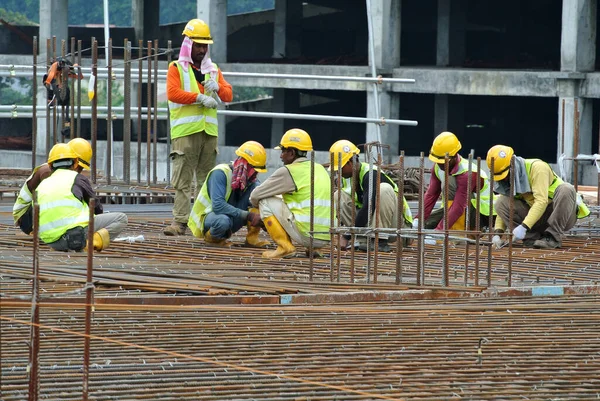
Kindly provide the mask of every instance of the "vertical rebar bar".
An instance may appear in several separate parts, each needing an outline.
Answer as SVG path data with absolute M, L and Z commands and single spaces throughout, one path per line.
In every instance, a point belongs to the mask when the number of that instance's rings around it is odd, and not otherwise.
M 97 72 L 98 50 L 98 43 L 96 39 L 92 37 L 92 74 L 96 79 L 94 79 L 93 91 L 94 95 L 92 102 L 91 136 L 92 142 L 92 148 L 93 152 L 92 157 L 91 172 L 92 182 L 95 184 L 97 181 L 97 99 L 98 97 L 97 92 Z
M 467 190 L 467 203 L 465 213 L 465 231 L 467 231 L 467 237 L 471 228 L 470 221 L 471 216 L 470 215 L 471 198 L 472 194 L 471 190 L 472 186 L 472 166 L 474 150 L 472 148 L 468 157 L 468 163 Z M 465 261 L 464 280 L 463 280 L 465 287 L 468 283 L 469 265 L 470 254 L 470 245 L 468 241 L 465 244 Z
M 74 101 L 75 93 L 75 81 L 80 79 L 78 74 L 76 78 L 72 79 L 70 82 L 70 94 L 69 98 L 70 116 L 70 139 L 73 139 L 75 134 L 75 125 L 74 121 L 75 115 L 75 99 Z M 71 63 L 72 65 L 76 64 L 75 57 L 76 52 L 75 49 L 76 40 L 75 37 L 71 37 L 70 47 Z M 78 73 L 77 72 L 74 68 L 74 73 Z
M 33 98 L 32 103 L 32 158 L 31 162 L 32 166 L 32 169 L 34 169 L 37 163 L 36 159 L 37 151 L 37 122 L 37 90 L 38 86 L 37 81 L 37 66 L 38 44 L 38 37 L 34 35 L 33 40 L 33 74 L 32 78 L 33 88 L 32 94 Z
M 352 175 L 350 179 L 350 193 L 352 206 L 351 219 L 353 228 L 356 223 L 356 205 L 355 201 L 356 197 L 356 184 L 358 179 L 358 175 L 360 170 L 360 161 L 358 155 L 353 155 L 352 158 L 353 165 L 352 170 Z M 354 245 L 356 240 L 356 235 L 353 229 L 350 236 L 350 251 L 351 255 L 350 264 L 350 280 L 353 284 L 355 280 L 355 264 L 354 260 L 355 254 L 355 249 Z
M 491 285 L 492 263 L 492 250 L 491 239 L 493 238 L 494 232 L 495 223 L 494 218 L 494 181 L 493 177 L 495 157 L 494 159 L 492 156 L 489 168 L 490 173 L 489 186 L 489 231 L 489 240 L 490 244 L 488 247 L 488 254 L 487 277 L 487 286 L 490 287 Z
M 77 125 L 76 136 L 81 138 L 81 81 L 80 77 L 82 77 L 81 69 L 82 55 L 82 41 L 78 39 L 77 44 L 77 58 L 78 68 L 77 91 Z
M 579 152 L 579 117 L 578 100 L 576 97 L 574 100 L 573 127 L 574 134 L 573 165 L 573 185 L 576 191 L 578 190 L 578 163 L 577 156 Z
M 330 152 L 330 168 L 331 172 L 330 177 L 330 221 L 332 226 L 334 224 L 335 212 L 335 206 L 334 208 L 335 200 L 334 191 L 335 185 L 335 181 L 334 166 L 335 154 Z M 334 241 L 335 237 L 334 233 L 335 231 L 334 229 L 330 229 L 330 281 L 333 282 L 334 280 Z
M 401 235 L 404 224 L 404 151 L 401 151 L 399 158 L 399 175 L 397 201 L 398 202 L 397 209 L 397 217 L 396 256 L 396 274 L 395 283 L 398 284 L 402 283 L 402 267 L 403 245 L 403 241 Z
M 138 42 L 138 73 L 137 96 L 137 154 L 137 183 L 141 185 L 141 149 L 142 127 L 142 100 L 143 70 L 142 66 L 143 62 L 143 41 L 140 39 Z
M 378 263 L 379 241 L 380 213 L 380 198 L 381 194 L 380 190 L 382 169 L 381 171 L 382 159 L 381 155 L 382 149 L 377 145 L 378 150 L 377 153 L 377 161 L 375 187 L 374 189 L 375 193 L 375 233 L 374 242 L 373 275 L 373 282 L 377 284 L 378 278 Z M 373 184 L 371 180 L 370 185 L 371 187 Z M 371 206 L 369 203 L 369 207 L 371 210 Z
M 367 227 L 371 228 L 372 217 L 372 213 L 373 205 L 371 204 L 372 200 L 373 190 L 374 163 L 373 156 L 371 153 L 372 148 L 370 144 L 365 144 L 365 157 L 367 157 L 369 166 L 368 175 L 369 186 L 365 199 L 365 194 L 363 190 L 363 204 L 368 204 L 367 223 Z M 371 233 L 368 233 L 365 238 L 366 242 L 367 255 L 366 274 L 366 282 L 369 283 L 371 282 L 371 261 L 372 255 L 371 246 Z
M 125 184 L 130 184 L 130 168 L 131 146 L 131 65 L 131 44 L 126 37 L 124 40 L 124 104 L 123 131 L 123 179 Z
M 418 207 L 418 214 L 419 218 L 418 220 L 417 243 L 417 256 L 416 279 L 416 285 L 419 286 L 424 284 L 424 251 L 423 234 L 422 232 L 424 223 L 423 220 L 423 208 L 424 186 L 424 153 L 420 151 L 419 180 Z
M 340 223 L 341 205 L 341 196 L 343 180 L 342 173 L 342 153 L 340 152 L 336 154 L 338 159 L 337 180 L 337 201 L 335 206 L 336 212 L 335 216 L 336 220 L 335 226 L 337 227 L 336 233 L 337 247 L 336 274 L 337 278 L 337 282 L 340 282 L 340 275 L 341 253 L 341 249 L 340 245 L 341 241 L 340 229 L 341 225 Z M 333 220 L 330 224 L 334 225 Z
M 65 98 L 69 86 L 65 84 L 68 82 L 69 72 L 69 66 L 65 65 L 61 71 L 61 83 L 60 94 L 61 98 Z M 59 137 L 60 142 L 64 142 L 65 139 L 62 134 L 63 133 L 63 129 L 66 125 L 65 117 L 65 107 L 68 110 L 69 105 L 60 105 L 60 126 L 58 130 Z M 61 41 L 61 59 L 66 61 L 66 42 L 63 38 Z M 70 98 L 69 103 L 70 105 Z
M 154 74 L 153 97 L 153 183 L 156 184 L 157 182 L 157 165 L 158 153 L 157 149 L 158 127 L 158 112 L 157 114 L 158 104 L 157 100 L 158 92 L 158 51 L 159 53 L 158 44 L 158 39 L 154 39 Z M 166 157 L 168 163 L 169 158 L 168 153 Z
M 477 156 L 477 178 L 475 187 L 476 191 L 476 197 L 475 220 L 475 230 L 476 234 L 475 243 L 475 286 L 479 286 L 479 278 L 480 238 L 481 225 L 480 216 L 480 205 L 481 197 L 480 193 L 481 187 L 481 158 Z M 470 207 L 470 204 L 467 206 Z M 470 193 L 470 187 L 469 190 Z
M 88 390 L 90 354 L 91 317 L 93 310 L 93 254 L 94 250 L 93 243 L 93 238 L 95 230 L 94 223 L 95 198 L 91 198 L 89 204 L 89 214 L 87 238 L 88 239 L 87 254 L 86 277 L 86 291 L 85 314 L 85 331 L 83 357 L 83 390 L 82 397 L 83 401 L 88 401 Z
M 510 176 L 509 209 L 509 233 L 508 268 L 507 285 L 510 287 L 512 283 L 512 259 L 513 241 L 514 217 L 514 212 L 515 176 L 514 157 L 511 158 L 509 174 Z
M 449 180 L 450 176 L 449 171 L 449 154 L 445 153 L 444 169 L 443 206 L 443 225 L 444 229 L 443 250 L 443 267 L 442 276 L 443 286 L 448 287 L 449 285 L 449 228 L 448 213 L 449 191 Z
M 39 305 L 40 301 L 39 286 L 40 275 L 39 272 L 39 251 L 38 247 L 39 241 L 39 206 L 36 195 L 34 192 L 33 219 L 33 270 L 32 293 L 32 306 L 31 319 L 32 323 L 31 338 L 30 366 L 29 385 L 29 401 L 37 401 L 39 392 L 39 361 L 40 339 L 39 314 Z
M 146 143 L 147 147 L 146 154 L 146 163 L 147 185 L 150 186 L 151 182 L 151 146 L 152 130 L 151 126 L 152 122 L 152 118 L 151 114 L 152 110 L 151 106 L 152 104 L 152 41 L 147 41 L 147 58 L 148 62 L 147 67 L 147 95 L 146 99 L 147 121 L 146 128 L 147 126 L 147 134 Z
M 107 53 L 107 69 L 108 73 L 107 86 L 107 117 L 106 124 L 107 122 L 106 135 L 106 176 L 107 184 L 110 185 L 112 180 L 112 149 L 113 145 L 112 140 L 113 140 L 112 127 L 112 38 L 109 37 L 106 51 Z
M 314 269 L 314 194 L 314 180 L 315 174 L 314 170 L 315 166 L 315 154 L 314 150 L 310 150 L 310 204 L 309 237 L 309 281 L 313 281 Z
M 58 143 L 57 126 L 57 108 L 58 100 L 57 98 L 52 109 L 52 136 L 53 140 L 52 144 L 55 145 L 54 144 Z M 55 61 L 56 61 L 56 36 L 52 36 L 52 56 L 51 60 L 50 65 Z
M 46 112 L 46 155 L 48 155 L 51 148 L 54 144 L 50 141 L 52 140 L 51 133 L 51 124 L 50 109 L 48 103 L 48 98 L 45 102 L 46 108 L 45 106 Z M 47 49 L 46 50 L 46 72 L 48 72 L 51 64 L 50 62 L 51 54 L 51 39 L 47 37 L 46 45 Z M 46 82 L 43 82 L 44 87 Z
M 166 121 L 167 133 L 167 151 L 166 178 L 167 186 L 170 186 L 171 172 L 170 156 L 171 148 L 170 122 L 170 115 L 169 102 L 167 102 L 167 117 Z M 170 68 L 171 60 L 172 43 L 170 39 L 167 43 L 167 68 Z
M 565 139 L 565 100 L 563 97 L 562 101 L 561 110 L 561 140 L 560 153 L 564 155 L 565 143 L 564 145 Z

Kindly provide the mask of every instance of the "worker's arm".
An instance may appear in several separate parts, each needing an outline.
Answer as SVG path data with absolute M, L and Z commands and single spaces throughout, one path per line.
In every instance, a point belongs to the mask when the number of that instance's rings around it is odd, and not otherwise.
M 82 174 L 77 174 L 75 181 L 72 188 L 72 192 L 75 197 L 81 201 L 89 205 L 91 199 L 95 199 L 95 193 L 92 187 L 91 183 L 87 177 Z M 94 212 L 95 215 L 102 214 L 103 212 L 103 206 L 96 198 L 96 202 Z
M 357 212 L 355 222 L 356 227 L 366 227 L 368 222 L 369 210 L 371 215 L 372 215 L 375 209 L 376 201 L 376 192 L 374 189 L 369 199 L 369 188 L 370 184 L 368 171 L 364 176 L 362 182 L 363 193 L 362 196 L 362 206 Z M 376 184 L 377 180 L 376 173 L 380 173 L 376 169 L 373 173 L 373 180 Z M 380 182 L 384 182 L 383 175 Z
M 207 190 L 211 200 L 213 212 L 218 215 L 226 215 L 233 218 L 241 218 L 246 220 L 248 216 L 248 211 L 239 209 L 229 204 L 225 198 L 227 190 L 227 179 L 225 173 L 220 170 L 214 170 L 210 175 L 206 184 L 208 186 Z
M 435 174 L 434 170 L 435 166 L 431 168 L 430 177 L 430 181 L 427 190 L 424 196 L 423 207 L 423 218 L 421 219 L 421 216 L 417 216 L 420 220 L 424 222 L 430 215 L 441 193 L 441 183 Z
M 230 102 L 234 99 L 233 98 L 232 86 L 225 80 L 221 71 L 219 67 L 218 72 L 218 81 L 219 89 L 217 93 L 222 102 Z
M 471 172 L 471 188 L 468 187 L 468 173 L 462 174 L 455 177 L 456 181 L 456 190 L 453 202 L 448 211 L 448 228 L 452 227 L 457 220 L 466 212 L 468 205 L 471 193 L 476 191 L 478 177 L 476 172 Z M 442 218 L 435 229 L 439 230 L 444 230 L 444 221 Z M 480 187 L 484 183 L 480 182 Z
M 286 167 L 280 167 L 263 183 L 254 189 L 250 196 L 250 201 L 253 206 L 257 207 L 260 200 L 277 195 L 282 195 L 286 193 L 290 193 L 295 191 L 296 187 L 289 171 Z
M 500 216 L 499 214 L 495 219 L 494 230 L 495 232 L 498 231 L 504 232 L 505 231 L 507 227 L 505 223 Z M 495 201 L 498 202 L 501 198 L 506 197 L 505 195 L 496 195 L 495 197 Z M 493 183 L 490 184 L 493 185 Z
M 533 204 L 530 205 L 530 209 L 523 222 L 529 229 L 542 217 L 550 201 L 548 197 L 548 190 L 554 179 L 554 173 L 548 164 L 542 161 L 535 161 L 532 165 L 529 177 L 530 177 L 530 183 L 533 195 Z
M 181 84 L 179 72 L 177 67 L 174 63 L 168 68 L 167 79 L 167 97 L 169 101 L 180 104 L 191 104 L 196 103 L 198 95 L 197 93 L 189 92 L 186 91 L 181 88 Z M 203 92 L 203 87 L 199 83 L 200 91 Z M 191 66 L 188 68 L 192 68 Z

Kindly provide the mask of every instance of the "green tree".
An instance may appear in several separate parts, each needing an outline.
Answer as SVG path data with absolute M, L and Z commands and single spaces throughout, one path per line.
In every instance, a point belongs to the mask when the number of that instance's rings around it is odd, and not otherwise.
M 14 104 L 21 105 L 32 105 L 33 92 L 31 82 L 31 80 L 27 78 L 0 78 L 0 103 L 4 105 L 10 105 Z
M 0 8 L 0 18 L 9 23 L 13 25 L 35 25 L 35 22 L 29 20 L 26 15 L 19 12 L 13 11 L 9 11 L 3 8 Z

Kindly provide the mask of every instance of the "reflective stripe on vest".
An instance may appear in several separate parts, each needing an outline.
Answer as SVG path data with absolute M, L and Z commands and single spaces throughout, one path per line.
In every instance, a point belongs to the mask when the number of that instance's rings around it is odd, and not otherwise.
M 204 131 L 207 135 L 218 136 L 218 127 L 217 110 L 203 107 L 196 103 L 190 104 L 180 104 L 169 101 L 171 138 L 174 139 Z M 181 87 L 185 92 L 201 93 L 193 71 L 192 66 L 188 66 L 187 74 L 177 62 L 172 62 L 171 65 L 176 64 L 180 77 Z M 205 73 L 205 80 L 210 79 L 210 75 Z
M 363 192 L 363 197 L 364 199 L 363 177 L 369 172 L 370 168 L 368 163 L 362 162 L 360 167 L 359 178 L 359 182 L 360 188 Z M 405 197 L 403 197 L 403 213 L 404 219 L 410 223 L 414 222 L 413 221 L 412 213 L 409 205 Z M 343 183 L 342 190 L 351 196 L 351 178 L 344 178 Z M 386 174 L 383 171 L 381 176 L 385 176 L 390 181 L 385 183 L 391 182 L 395 193 L 398 194 L 398 187 L 396 183 Z M 356 192 L 355 193 L 354 202 L 356 207 L 360 209 L 364 204 L 358 200 L 358 196 Z M 378 170 L 377 166 L 374 165 L 374 170 Z
M 285 166 L 290 173 L 297 189 L 292 193 L 283 194 L 283 199 L 286 204 L 295 217 L 295 223 L 302 235 L 309 238 L 310 224 L 310 171 L 311 165 L 310 161 L 302 161 L 304 162 L 293 163 Z M 325 233 L 314 234 L 314 238 L 329 241 L 330 237 L 328 233 L 331 226 L 330 214 L 331 210 L 331 205 L 330 201 L 331 193 L 330 177 L 324 167 L 319 164 L 315 163 L 314 167 L 314 231 Z
M 580 194 L 576 193 L 577 217 L 578 219 L 586 217 L 590 214 L 590 210 L 584 202 Z M 562 179 L 556 175 L 556 174 L 552 169 L 554 179 L 548 189 L 548 198 L 553 199 L 556 188 L 565 182 Z M 531 182 L 531 176 L 530 174 L 532 166 L 535 162 L 539 162 L 546 163 L 539 159 L 525 159 L 526 172 L 529 182 Z
M 480 170 L 480 178 L 483 178 L 485 184 L 479 189 L 480 202 L 479 211 L 481 215 L 489 216 L 490 212 L 490 183 L 486 173 L 482 170 Z M 467 173 L 469 170 L 469 163 L 467 159 L 461 158 L 461 159 L 456 172 L 450 175 L 453 177 Z M 445 179 L 444 171 L 439 168 L 438 164 L 435 164 L 434 169 L 434 173 L 441 183 L 442 187 L 442 202 L 444 198 L 443 192 Z M 477 210 L 477 197 L 476 193 L 471 192 L 470 198 L 472 206 Z M 477 173 L 477 165 L 471 162 L 470 171 L 473 173 Z M 449 184 L 453 182 L 452 179 Z
M 68 230 L 76 226 L 87 227 L 89 219 L 89 209 L 88 205 L 76 198 L 72 192 L 72 188 L 78 173 L 71 170 L 59 169 L 52 173 L 52 175 L 41 182 L 37 189 L 38 203 L 40 208 L 39 227 L 39 237 L 46 243 L 51 243 L 57 241 Z
M 232 180 L 232 172 L 231 167 L 227 164 L 219 164 L 212 169 L 208 174 L 196 199 L 193 205 L 188 222 L 188 226 L 195 237 L 204 238 L 204 222 L 206 215 L 212 211 L 212 202 L 209 195 L 207 183 L 212 173 L 217 170 L 223 171 L 225 173 L 227 181 L 227 187 L 225 197 L 225 201 L 228 201 L 232 192 L 231 184 Z

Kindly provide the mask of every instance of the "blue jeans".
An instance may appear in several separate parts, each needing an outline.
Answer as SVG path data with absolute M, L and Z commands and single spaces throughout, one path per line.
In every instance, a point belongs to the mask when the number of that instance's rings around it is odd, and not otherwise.
M 247 219 L 240 217 L 234 217 L 224 214 L 218 214 L 211 212 L 206 215 L 204 222 L 204 233 L 210 230 L 211 236 L 216 239 L 224 239 L 231 237 L 232 234 L 238 231 L 243 227 L 247 225 Z M 249 199 L 252 192 L 258 184 L 257 182 L 249 185 L 245 191 L 238 197 L 236 197 L 237 193 L 232 193 L 231 197 L 229 198 L 228 203 L 233 206 L 244 211 L 248 210 L 251 206 Z

